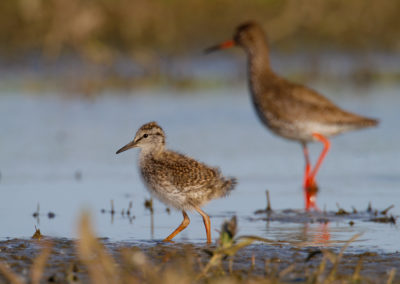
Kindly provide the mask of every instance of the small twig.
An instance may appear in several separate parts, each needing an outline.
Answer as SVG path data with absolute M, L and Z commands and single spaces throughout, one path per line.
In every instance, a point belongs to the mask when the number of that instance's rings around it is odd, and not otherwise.
M 40 240 L 43 236 L 41 233 L 40 229 L 38 229 L 35 225 L 35 232 L 32 237 L 32 239 L 35 239 Z
M 132 207 L 133 205 L 131 200 L 129 203 L 129 206 L 126 213 L 127 213 L 128 217 L 130 215 Z
M 390 210 L 395 207 L 394 206 L 393 204 L 391 205 L 384 210 L 380 212 L 382 213 L 380 214 L 386 215 L 388 212 Z
M 367 208 L 367 212 L 370 212 L 368 213 L 372 212 L 372 206 L 371 201 L 370 201 Z
M 110 210 L 111 215 L 114 215 L 115 213 L 114 206 L 114 202 L 115 201 L 111 200 L 111 212 Z
M 38 202 L 37 207 L 37 209 L 33 214 L 32 216 L 35 218 L 38 225 L 40 224 L 40 205 Z
M 153 201 L 151 197 L 150 199 L 146 199 L 144 203 L 145 208 L 149 210 L 152 214 L 154 210 L 153 207 Z
M 272 210 L 270 199 L 269 190 L 266 190 L 267 202 L 267 206 L 266 210 L 267 212 L 271 212 Z
M 38 202 L 37 207 L 36 211 L 31 215 L 35 218 L 37 218 L 39 215 L 40 208 L 40 204 Z
M 340 207 L 339 203 L 336 203 L 336 205 L 338 209 L 338 211 L 334 214 L 339 215 L 347 215 L 350 213 L 348 212 L 342 208 Z

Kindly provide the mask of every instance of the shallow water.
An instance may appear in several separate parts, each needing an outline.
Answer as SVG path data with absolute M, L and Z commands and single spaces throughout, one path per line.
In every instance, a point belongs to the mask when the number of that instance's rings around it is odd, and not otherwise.
M 144 202 L 149 196 L 139 177 L 136 162 L 138 153 L 135 149 L 116 156 L 115 151 L 132 139 L 138 127 L 149 121 L 156 120 L 166 131 L 169 148 L 185 153 L 210 165 L 219 166 L 224 174 L 236 176 L 240 183 L 230 197 L 211 202 L 203 209 L 212 216 L 213 239 L 222 222 L 232 214 L 239 217 L 239 234 L 250 234 L 277 240 L 292 241 L 307 241 L 316 246 L 337 246 L 357 233 L 364 233 L 351 247 L 357 251 L 371 250 L 390 252 L 400 251 L 399 230 L 396 225 L 376 223 L 349 216 L 327 223 L 302 223 L 298 217 L 288 221 L 274 220 L 267 222 L 253 212 L 266 207 L 265 190 L 269 189 L 273 208 L 282 214 L 286 214 L 283 209 L 303 209 L 303 199 L 301 187 L 303 164 L 302 150 L 299 145 L 274 136 L 261 125 L 254 113 L 245 86 L 236 89 L 202 90 L 176 94 L 173 90 L 138 91 L 129 96 L 107 94 L 94 100 L 68 99 L 56 95 L 34 96 L 27 94 L 0 94 L 1 129 L 0 152 L 1 191 L 0 214 L 1 239 L 30 237 L 37 225 L 45 236 L 72 238 L 76 236 L 76 223 L 81 210 L 88 209 L 94 218 L 97 234 L 112 241 L 135 241 L 161 240 L 181 223 L 181 213 L 173 210 L 168 214 L 164 205 L 154 200 L 154 228 L 152 232 L 150 212 L 144 208 Z M 381 123 L 378 128 L 349 133 L 333 139 L 332 148 L 318 176 L 320 191 L 318 201 L 320 208 L 329 212 L 337 210 L 337 205 L 351 212 L 352 206 L 364 212 L 371 200 L 373 207 L 382 210 L 392 204 L 396 206 L 388 213 L 397 216 L 400 212 L 400 153 L 398 143 L 400 136 L 397 125 L 400 120 L 398 86 L 376 86 L 366 89 L 355 89 L 348 87 L 314 86 L 344 108 L 380 119 Z M 201 218 L 196 214 L 190 214 L 192 224 L 175 239 L 186 242 L 204 242 L 205 234 Z M 121 209 L 127 209 L 131 200 L 134 219 L 121 214 Z M 311 155 L 315 159 L 321 148 L 319 144 L 311 145 Z M 110 210 L 110 200 L 114 201 L 116 214 L 101 213 L 101 209 Z M 39 219 L 31 217 L 40 203 Z M 55 218 L 47 218 L 47 212 L 55 212 Z M 353 220 L 354 226 L 348 225 Z

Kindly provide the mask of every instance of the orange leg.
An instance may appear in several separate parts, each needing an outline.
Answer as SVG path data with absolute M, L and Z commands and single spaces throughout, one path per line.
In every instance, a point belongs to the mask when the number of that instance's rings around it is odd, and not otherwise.
M 302 143 L 304 156 L 305 158 L 305 162 L 306 162 L 305 166 L 305 170 L 303 182 L 303 187 L 306 188 L 308 178 L 310 174 L 311 169 L 311 165 L 310 162 L 308 149 L 306 143 Z
M 330 142 L 327 138 L 320 134 L 316 133 L 314 133 L 313 136 L 315 138 L 321 142 L 322 144 L 323 142 L 324 147 L 312 172 L 311 173 L 310 177 L 313 179 L 314 179 L 325 157 L 330 148 Z
M 303 143 L 303 149 L 305 157 L 306 162 L 306 166 L 304 180 L 303 185 L 305 192 L 305 203 L 307 211 L 312 208 L 317 209 L 316 202 L 316 194 L 318 190 L 318 187 L 316 183 L 315 178 L 326 155 L 330 148 L 330 142 L 327 138 L 322 135 L 318 133 L 314 133 L 313 136 L 314 138 L 323 143 L 324 147 L 321 153 L 313 170 L 312 171 L 308 154 L 308 150 L 305 143 Z
M 311 166 L 308 149 L 306 143 L 302 143 L 303 149 L 303 151 L 305 159 L 305 169 L 303 181 L 304 194 L 305 202 L 305 207 L 307 211 L 312 208 L 316 206 L 315 205 L 316 186 L 314 181 L 312 185 L 310 180 Z
M 210 217 L 203 211 L 200 208 L 196 207 L 195 210 L 202 216 L 206 231 L 207 239 L 207 243 L 211 243 L 211 238 L 210 221 Z
M 190 222 L 190 220 L 186 212 L 184 211 L 182 211 L 183 216 L 184 218 L 182 222 L 177 229 L 166 238 L 162 241 L 167 242 L 172 242 L 172 240 L 174 237 L 188 226 Z

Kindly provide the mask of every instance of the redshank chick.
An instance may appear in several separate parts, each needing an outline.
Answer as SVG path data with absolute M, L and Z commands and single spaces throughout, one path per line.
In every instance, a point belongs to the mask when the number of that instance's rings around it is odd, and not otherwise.
M 165 149 L 165 134 L 162 128 L 155 122 L 150 122 L 140 127 L 132 141 L 117 151 L 116 155 L 133 147 L 141 148 L 139 159 L 139 164 L 141 175 L 147 188 L 151 194 L 164 203 L 174 208 L 182 211 L 183 216 L 183 220 L 177 229 L 164 239 L 164 241 L 171 241 L 174 237 L 188 226 L 190 221 L 186 211 L 195 210 L 202 216 L 206 231 L 207 243 L 211 243 L 210 217 L 200 208 L 213 199 L 223 197 L 229 194 L 236 184 L 236 178 L 226 178 L 220 173 L 219 169 L 210 167 L 187 156 Z

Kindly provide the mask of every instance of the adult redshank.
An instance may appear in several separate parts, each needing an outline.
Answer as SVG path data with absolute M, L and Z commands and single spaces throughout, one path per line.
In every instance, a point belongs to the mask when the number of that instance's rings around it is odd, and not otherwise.
M 133 147 L 141 148 L 139 160 L 140 171 L 146 186 L 150 193 L 161 201 L 181 211 L 184 219 L 177 229 L 164 239 L 164 241 L 171 241 L 175 236 L 189 225 L 190 220 L 185 210 L 195 210 L 202 216 L 206 231 L 207 243 L 211 243 L 210 219 L 208 215 L 200 208 L 213 199 L 223 197 L 230 193 L 233 189 L 236 183 L 236 178 L 224 178 L 218 169 L 210 167 L 191 158 L 165 148 L 165 135 L 163 129 L 155 122 L 150 122 L 140 127 L 132 141 L 117 151 L 116 155 Z
M 329 137 L 348 131 L 377 125 L 378 121 L 345 111 L 317 92 L 305 86 L 291 82 L 279 76 L 271 69 L 268 46 L 266 36 L 261 26 L 255 22 L 246 22 L 236 28 L 233 39 L 206 49 L 206 53 L 235 46 L 241 47 L 246 51 L 248 62 L 248 78 L 250 91 L 255 109 L 262 122 L 274 133 L 285 138 L 301 142 L 305 159 L 305 170 L 303 184 L 306 210 L 317 209 L 316 196 L 318 189 L 316 178 L 317 173 L 330 147 Z M 324 147 L 314 167 L 311 167 L 307 145 L 311 141 L 320 141 Z

